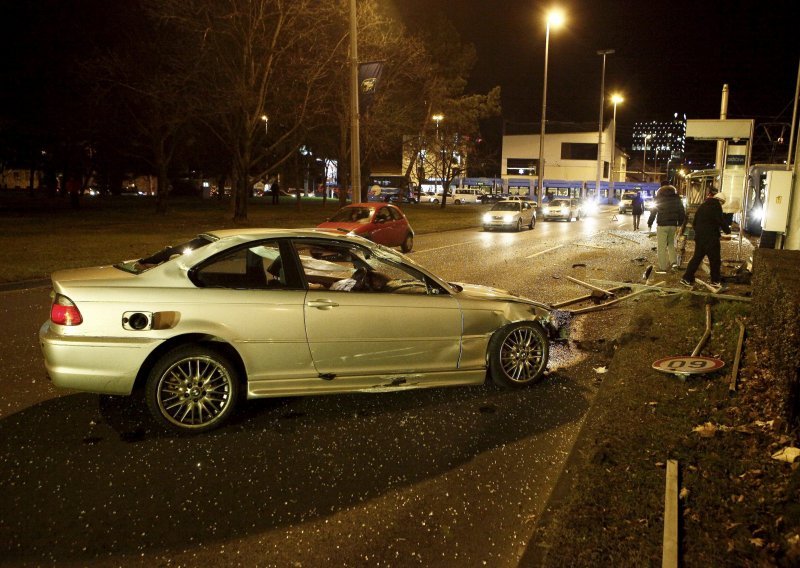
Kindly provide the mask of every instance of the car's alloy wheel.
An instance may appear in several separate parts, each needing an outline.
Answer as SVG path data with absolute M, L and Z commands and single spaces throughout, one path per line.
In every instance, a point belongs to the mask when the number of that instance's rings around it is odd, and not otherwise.
M 516 231 L 519 232 L 520 232 L 522 228 L 522 222 L 521 218 L 517 220 Z
M 216 428 L 223 424 L 233 412 L 239 395 L 239 377 L 235 367 L 224 355 L 213 349 L 195 345 L 189 345 L 174 349 L 161 358 L 151 370 L 145 386 L 145 396 L 148 407 L 155 418 L 170 429 L 182 432 L 202 432 Z
M 547 364 L 549 353 L 549 345 L 546 333 L 537 322 L 518 322 L 507 326 L 495 332 L 489 344 L 489 365 L 490 375 L 494 383 L 501 387 L 512 388 L 518 388 L 538 382 L 542 377 Z
M 410 233 L 408 233 L 405 238 L 402 244 L 401 243 L 401 248 L 402 252 L 406 253 L 410 252 L 413 248 L 413 235 Z

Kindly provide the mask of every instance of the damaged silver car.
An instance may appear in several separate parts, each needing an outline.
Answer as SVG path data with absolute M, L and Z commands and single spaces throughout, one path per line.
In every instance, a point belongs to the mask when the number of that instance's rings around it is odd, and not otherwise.
M 559 334 L 548 306 L 493 288 L 444 281 L 400 253 L 361 238 L 315 230 L 250 229 L 213 231 L 143 258 L 109 266 L 59 271 L 52 274 L 53 298 L 50 319 L 41 327 L 40 338 L 47 372 L 57 387 L 118 395 L 142 394 L 153 417 L 165 427 L 182 432 L 201 432 L 216 428 L 229 419 L 241 399 L 360 392 L 377 393 L 402 389 L 481 384 L 488 378 L 502 387 L 519 388 L 538 382 L 547 367 L 550 339 Z

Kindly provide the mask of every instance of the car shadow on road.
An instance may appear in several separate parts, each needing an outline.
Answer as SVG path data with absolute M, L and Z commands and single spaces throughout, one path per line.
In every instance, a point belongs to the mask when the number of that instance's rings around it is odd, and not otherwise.
M 578 422 L 588 409 L 590 394 L 579 382 L 557 373 L 532 388 L 509 392 L 489 386 L 402 391 L 374 396 L 344 395 L 251 401 L 243 405 L 235 420 L 223 429 L 200 436 L 177 436 L 156 430 L 141 404 L 132 404 L 132 399 L 76 394 L 47 401 L 0 420 L 0 498 L 5 512 L 0 520 L 0 548 L 4 562 L 38 565 L 57 561 L 88 562 L 96 558 L 137 558 L 142 552 L 157 553 L 253 534 L 336 514 L 391 491 L 441 475 L 473 461 L 480 454 Z

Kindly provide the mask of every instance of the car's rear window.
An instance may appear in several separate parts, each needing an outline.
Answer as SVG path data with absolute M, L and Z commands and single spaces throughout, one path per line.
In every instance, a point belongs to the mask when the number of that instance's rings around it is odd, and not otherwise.
M 356 222 L 362 224 L 368 223 L 372 214 L 375 209 L 364 207 L 347 207 L 340 210 L 329 220 L 333 222 Z
M 520 202 L 497 202 L 491 209 L 491 211 L 520 211 Z
M 216 239 L 209 235 L 201 235 L 189 241 L 176 245 L 170 245 L 152 254 L 139 259 L 122 262 L 114 265 L 114 267 L 131 273 L 138 274 L 179 256 L 206 246 Z

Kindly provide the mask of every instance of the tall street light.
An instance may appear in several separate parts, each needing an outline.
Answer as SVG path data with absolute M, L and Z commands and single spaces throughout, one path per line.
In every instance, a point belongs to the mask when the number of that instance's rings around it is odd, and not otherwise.
M 617 104 L 624 102 L 623 97 L 617 93 L 611 95 L 611 100 L 613 104 L 612 134 L 611 141 L 611 163 L 609 181 L 609 198 L 614 198 L 614 171 L 616 147 L 615 141 L 616 133 L 616 122 Z M 598 191 L 597 197 L 599 197 L 599 189 Z
M 439 133 L 439 123 L 443 120 L 444 116 L 443 114 L 434 114 L 431 118 L 435 121 L 436 125 L 436 137 L 437 141 L 440 145 L 441 155 L 440 157 L 441 161 L 441 175 L 440 179 L 442 183 L 442 191 L 444 194 L 444 146 L 441 141 Z M 444 196 L 443 199 L 444 202 Z
M 599 197 L 600 183 L 602 176 L 602 148 L 603 126 L 603 118 L 605 95 L 604 85 L 606 64 L 606 56 L 614 53 L 615 49 L 607 49 L 603 50 L 598 50 L 597 54 L 602 56 L 601 89 L 598 132 L 597 159 L 597 170 L 595 191 Z
M 546 117 L 546 109 L 548 66 L 550 29 L 552 25 L 555 29 L 562 25 L 565 19 L 563 11 L 557 9 L 553 9 L 547 14 L 546 21 L 546 32 L 545 51 L 544 66 L 543 89 L 541 119 L 540 143 L 539 148 L 538 184 L 537 191 L 537 206 L 541 207 L 543 194 L 544 164 L 545 166 L 544 151 L 544 144 Z
M 646 163 L 647 141 L 652 137 L 651 133 L 644 136 L 643 160 L 642 167 L 642 182 L 646 182 Z

